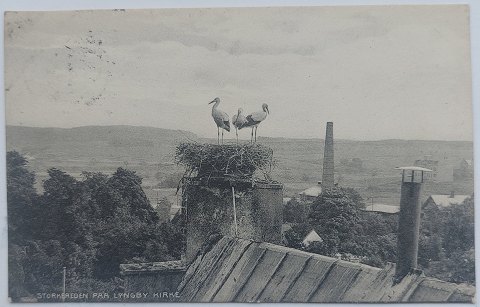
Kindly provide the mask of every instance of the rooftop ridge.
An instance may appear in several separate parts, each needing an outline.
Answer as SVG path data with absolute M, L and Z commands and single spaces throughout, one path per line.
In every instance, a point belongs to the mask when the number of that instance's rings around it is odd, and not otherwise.
M 215 247 L 203 255 L 199 254 L 188 268 L 186 276 L 190 279 L 182 283 L 181 291 L 182 301 L 191 302 L 335 302 L 454 302 L 472 303 L 475 296 L 475 287 L 464 284 L 456 284 L 425 276 L 421 270 L 411 270 L 401 281 L 395 282 L 395 264 L 390 263 L 383 269 L 295 249 L 270 243 L 230 237 L 224 237 L 216 244 L 233 246 L 227 250 L 220 248 L 225 255 L 219 257 L 215 263 L 203 260 L 214 258 Z M 205 296 L 199 295 L 211 286 L 209 281 L 216 281 L 219 277 L 223 281 L 220 285 L 217 281 L 215 293 Z M 228 276 L 215 276 L 219 271 L 229 271 Z M 232 248 L 238 245 L 248 245 L 248 250 Z M 236 250 L 244 251 L 240 254 L 231 255 Z M 195 296 L 188 295 L 194 289 Z M 198 282 L 192 283 L 192 279 Z M 238 287 L 232 287 L 235 283 Z

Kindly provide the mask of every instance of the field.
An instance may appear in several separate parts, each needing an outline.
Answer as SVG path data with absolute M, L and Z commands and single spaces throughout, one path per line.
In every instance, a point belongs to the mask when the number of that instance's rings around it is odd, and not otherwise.
M 81 178 L 82 171 L 112 173 L 119 167 L 125 167 L 136 171 L 143 179 L 143 185 L 149 199 L 154 203 L 157 197 L 166 197 L 172 202 L 178 202 L 172 190 L 175 180 L 169 180 L 169 184 L 164 183 L 173 174 L 183 173 L 183 169 L 174 163 L 173 155 L 177 144 L 185 141 L 208 142 L 216 142 L 216 139 L 201 139 L 191 132 L 145 127 L 123 126 L 91 126 L 68 129 L 7 126 L 7 150 L 17 150 L 28 158 L 31 169 L 35 171 L 37 177 L 36 188 L 42 191 L 42 181 L 47 178 L 47 169 L 54 167 L 63 170 L 77 178 Z M 335 177 L 340 186 L 354 187 L 370 203 L 372 196 L 374 202 L 395 205 L 399 205 L 401 176 L 395 167 L 413 165 L 414 161 L 428 155 L 432 159 L 439 161 L 439 167 L 448 173 L 458 166 L 462 159 L 473 159 L 473 144 L 469 142 L 389 140 L 371 141 L 335 140 Z M 260 137 L 259 142 L 273 149 L 276 162 L 272 177 L 285 185 L 284 196 L 291 197 L 321 180 L 323 157 L 323 139 L 304 139 L 264 138 Z M 453 191 L 458 194 L 473 194 L 473 179 L 466 179 L 461 181 L 429 182 L 425 184 L 423 200 L 431 194 L 448 194 Z M 361 167 L 352 168 L 347 164 L 355 158 L 362 162 Z M 319 130 L 319 135 L 325 133 Z

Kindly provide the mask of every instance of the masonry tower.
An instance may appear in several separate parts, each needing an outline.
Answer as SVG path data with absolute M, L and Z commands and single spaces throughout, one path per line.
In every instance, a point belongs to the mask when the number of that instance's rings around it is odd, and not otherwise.
M 326 131 L 324 151 L 323 169 L 322 182 L 322 187 L 329 188 L 334 186 L 334 153 L 333 130 L 333 122 L 327 122 Z

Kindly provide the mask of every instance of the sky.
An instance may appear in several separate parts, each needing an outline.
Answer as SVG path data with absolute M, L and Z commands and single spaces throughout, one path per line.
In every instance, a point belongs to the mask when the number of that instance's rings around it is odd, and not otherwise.
M 324 138 L 326 121 L 333 121 L 335 138 L 362 140 L 395 139 L 471 140 L 473 136 L 468 6 L 446 6 L 428 6 L 301 7 L 263 8 L 119 10 L 47 12 L 10 12 L 5 15 L 5 60 L 6 124 L 47 127 L 73 127 L 91 125 L 134 125 L 187 130 L 204 137 L 216 137 L 216 128 L 211 116 L 211 105 L 207 105 L 215 96 L 221 99 L 220 109 L 232 116 L 240 106 L 248 113 L 261 110 L 261 104 L 268 103 L 270 113 L 258 130 L 259 136 L 306 138 Z M 241 130 L 240 137 L 249 138 L 249 131 Z

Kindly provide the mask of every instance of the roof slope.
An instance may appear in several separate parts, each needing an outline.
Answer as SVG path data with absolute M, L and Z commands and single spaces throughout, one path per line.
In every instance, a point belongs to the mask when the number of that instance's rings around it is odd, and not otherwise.
M 367 204 L 365 208 L 361 210 L 363 210 L 369 212 L 376 212 L 392 214 L 398 213 L 400 211 L 400 207 L 398 206 L 388 205 L 377 203 L 373 203 L 375 204 Z
M 322 192 L 322 187 L 319 185 L 315 185 L 317 186 L 313 186 L 299 193 L 301 195 L 309 196 L 314 197 L 318 197 Z
M 452 205 L 457 205 L 463 203 L 466 199 L 470 197 L 469 195 L 455 195 L 452 197 L 449 195 L 431 195 L 430 197 L 436 205 L 443 207 L 448 207 Z
M 264 242 L 260 243 L 242 239 L 223 237 L 207 252 L 199 255 L 190 265 L 178 290 L 183 301 L 194 302 L 434 302 L 438 301 L 449 302 L 472 302 L 475 291 L 474 287 L 449 283 L 423 276 L 419 271 L 407 275 L 399 284 L 393 285 L 394 265 L 381 269 L 309 253 Z
M 312 242 L 323 242 L 323 240 L 313 228 L 304 238 L 302 242 L 304 244 L 308 244 Z

